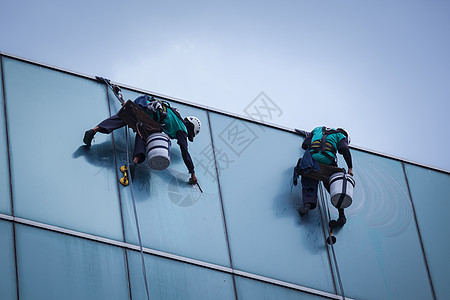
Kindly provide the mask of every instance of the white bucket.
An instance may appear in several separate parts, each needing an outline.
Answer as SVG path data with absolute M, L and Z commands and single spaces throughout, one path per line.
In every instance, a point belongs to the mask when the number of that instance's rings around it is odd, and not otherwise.
M 169 137 L 166 133 L 152 133 L 147 139 L 146 144 L 148 162 L 149 166 L 153 169 L 158 170 L 164 170 L 169 166 L 170 162 L 170 150 L 171 142 Z
M 353 178 L 350 174 L 346 174 L 343 172 L 339 172 L 334 174 L 329 178 L 330 190 L 331 203 L 337 208 L 346 208 L 350 206 L 352 202 L 353 193 L 354 185 L 355 187 L 355 182 Z

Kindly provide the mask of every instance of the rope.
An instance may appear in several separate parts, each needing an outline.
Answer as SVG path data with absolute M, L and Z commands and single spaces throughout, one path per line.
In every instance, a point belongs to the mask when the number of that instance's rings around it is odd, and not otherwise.
M 129 179 L 129 185 L 131 189 L 131 194 L 136 225 L 138 237 L 140 253 L 141 255 L 141 259 L 143 274 L 147 297 L 148 300 L 150 300 L 150 296 L 146 273 L 143 249 L 138 219 L 136 206 L 132 179 L 130 173 L 127 173 L 130 175 L 128 181 Z M 114 89 L 110 81 L 107 79 L 97 76 L 96 75 L 96 79 L 101 81 L 105 83 L 112 91 L 116 97 L 121 103 L 121 104 L 125 103 L 125 102 L 119 88 L 117 93 Z M 126 143 L 126 149 L 127 169 L 129 172 L 130 168 L 129 161 L 130 163 L 129 154 L 129 143 L 128 126 L 125 127 Z M 139 129 L 138 131 L 140 136 Z M 137 128 L 138 130 L 138 125 Z
M 150 296 L 149 289 L 147 281 L 147 278 L 145 265 L 143 249 L 140 231 L 137 212 L 135 199 L 131 174 L 129 174 L 129 185 L 131 190 L 131 194 L 136 225 L 140 250 L 143 275 L 146 290 L 147 298 L 149 300 L 150 300 Z M 126 151 L 127 167 L 128 171 L 130 170 L 129 147 L 129 143 L 128 126 L 125 127 L 126 133 L 125 132 L 126 138 Z
M 139 127 L 140 123 L 136 123 L 136 130 L 139 136 L 144 140 L 144 139 L 139 129 Z
M 326 221 L 327 221 L 325 226 L 327 227 L 328 232 L 328 236 L 331 237 L 331 231 L 329 226 L 328 225 L 331 219 L 331 217 L 328 205 L 326 201 L 325 200 L 325 194 L 323 190 L 323 183 L 319 181 L 319 196 L 321 204 L 324 208 L 325 211 L 326 209 L 326 214 L 324 213 Z M 342 280 L 341 278 L 339 269 L 337 259 L 332 241 L 331 241 L 330 245 L 335 268 L 341 294 L 344 300 L 345 300 L 345 295 Z
M 321 211 L 324 209 L 320 201 L 318 201 L 317 207 L 318 207 L 320 218 L 322 226 L 322 229 L 325 240 L 327 240 L 327 232 L 329 237 L 328 224 L 325 222 L 328 221 L 324 219 L 324 216 L 325 212 Z M 332 263 L 331 254 L 330 256 L 330 251 L 328 251 L 328 246 L 327 249 L 327 255 L 329 263 L 329 266 L 331 271 L 333 284 L 335 292 L 337 293 L 336 278 Z

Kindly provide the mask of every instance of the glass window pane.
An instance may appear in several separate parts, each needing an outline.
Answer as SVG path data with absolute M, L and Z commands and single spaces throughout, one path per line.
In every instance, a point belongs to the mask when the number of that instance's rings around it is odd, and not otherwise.
M 0 177 L 0 213 L 11 214 L 11 206 L 10 193 L 8 163 L 7 158 L 8 158 L 7 154 L 6 133 L 5 127 L 4 108 L 4 103 L 2 83 L 2 75 L 0 71 L 0 167 L 4 175 Z M 1 56 L 0 59 L 4 59 Z
M 176 261 L 149 255 L 145 255 L 144 259 L 150 296 L 150 299 L 184 299 L 188 300 L 207 299 L 235 299 L 232 278 L 230 274 Z M 146 292 L 143 275 L 140 253 L 135 251 L 128 251 L 131 287 L 133 299 L 146 299 Z
M 358 151 L 352 150 L 353 163 L 356 183 L 352 205 L 346 210 L 347 222 L 343 228 L 335 232 L 336 240 L 335 249 L 346 296 L 358 299 L 432 299 L 431 290 L 421 249 L 402 165 L 397 161 Z M 337 211 L 332 205 L 330 209 L 333 219 L 337 219 Z
M 303 300 L 319 300 L 330 299 L 321 296 L 305 293 L 300 291 L 271 284 L 243 277 L 236 276 L 236 284 L 237 288 L 238 298 L 242 300 L 252 299 L 267 300 L 275 299 L 292 300 L 302 299 Z
M 319 216 L 317 210 L 312 211 L 306 218 L 300 219 L 296 209 L 300 204 L 300 187 L 292 188 L 292 180 L 293 168 L 299 156 L 302 138 L 297 135 L 212 113 L 210 114 L 217 159 L 220 171 L 220 181 L 234 267 L 237 269 L 333 293 L 334 289 Z
M 0 220 L 0 294 L 0 298 L 7 300 L 12 300 L 17 298 L 16 293 L 16 284 L 15 263 L 13 243 L 13 237 L 12 224 L 6 221 Z
M 446 299 L 450 293 L 449 274 L 450 263 L 448 259 L 448 253 L 450 253 L 450 243 L 448 237 L 445 233 L 450 209 L 450 175 L 413 165 L 405 164 L 410 188 L 425 251 L 436 295 L 438 299 Z
M 128 299 L 129 295 L 125 262 L 124 249 L 75 237 L 22 225 L 16 225 L 16 231 L 20 297 L 22 299 Z
M 210 135 L 205 111 L 179 104 L 172 103 L 180 112 L 183 117 L 194 115 L 202 121 L 202 130 L 192 143 L 188 142 L 188 148 L 203 192 L 202 194 L 197 186 L 188 185 L 189 174 L 181 156 L 181 152 L 176 139 L 172 140 L 170 165 L 167 169 L 160 171 L 150 169 L 147 161 L 139 164 L 136 170 L 134 185 L 134 191 L 140 225 L 141 234 L 144 246 L 184 256 L 225 266 L 229 266 L 229 259 L 224 231 L 217 181 L 215 179 L 215 173 L 208 174 L 202 173 L 200 157 L 202 152 L 210 149 Z M 130 187 L 121 187 L 121 191 L 127 242 L 138 244 Z M 115 141 L 119 164 L 125 164 L 126 158 L 125 129 L 115 130 Z M 140 95 L 134 92 L 123 90 L 124 98 L 133 100 Z M 114 97 L 112 101 L 112 113 L 118 111 L 120 104 Z M 135 134 L 131 132 L 130 137 L 131 144 L 130 151 L 134 146 L 134 140 Z M 214 168 L 209 171 L 214 172 Z
M 96 125 L 96 121 L 108 114 L 105 87 L 100 83 L 11 59 L 5 59 L 4 64 L 7 106 L 12 157 L 14 202 L 16 216 L 116 239 L 123 240 L 116 176 L 111 140 L 109 136 L 97 136 L 97 144 L 88 150 L 82 143 L 84 131 Z

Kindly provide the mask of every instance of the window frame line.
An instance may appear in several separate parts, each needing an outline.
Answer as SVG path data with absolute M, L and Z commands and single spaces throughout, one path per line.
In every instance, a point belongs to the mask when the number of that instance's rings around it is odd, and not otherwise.
M 324 297 L 330 299 L 342 299 L 343 296 L 319 290 L 299 285 L 244 271 L 186 257 L 166 252 L 145 247 L 143 247 L 143 253 L 156 256 L 210 269 L 259 281 L 311 294 Z M 124 248 L 126 250 L 133 250 L 139 252 L 140 250 L 139 246 L 90 234 L 53 225 L 51 225 L 35 221 L 0 213 L 0 220 L 10 221 L 14 223 L 25 225 L 46 230 L 71 236 L 85 239 L 113 246 Z M 354 299 L 346 297 L 347 300 L 352 300 Z

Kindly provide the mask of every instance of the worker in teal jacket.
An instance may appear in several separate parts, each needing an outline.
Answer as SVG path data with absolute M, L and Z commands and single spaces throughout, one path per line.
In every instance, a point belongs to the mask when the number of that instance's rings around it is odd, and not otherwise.
M 337 153 L 342 154 L 347 165 L 349 174 L 353 176 L 353 172 L 352 159 L 349 147 L 350 142 L 348 133 L 344 129 L 340 128 L 336 129 L 324 127 L 315 127 L 310 133 L 308 133 L 302 145 L 302 149 L 309 152 L 304 154 L 310 154 L 313 160 L 323 164 L 337 166 Z M 302 188 L 303 206 L 298 210 L 301 215 L 307 214 L 310 210 L 315 208 L 317 204 L 317 193 L 319 181 L 305 176 L 301 177 Z M 339 208 L 339 217 L 337 221 L 340 225 L 344 225 L 346 223 L 346 219 L 343 208 Z M 329 192 L 329 186 L 327 182 L 324 182 L 325 187 Z
M 170 106 L 167 102 L 163 102 L 147 95 L 143 95 L 135 99 L 134 103 L 145 112 L 154 120 L 160 124 L 164 132 L 172 139 L 176 139 L 181 151 L 183 160 L 191 176 L 189 182 L 193 184 L 197 183 L 197 179 L 195 174 L 194 167 L 191 157 L 188 151 L 188 145 L 187 140 L 193 142 L 195 136 L 200 132 L 201 123 L 198 117 L 190 116 L 183 119 L 177 109 Z M 126 123 L 116 115 L 104 120 L 93 128 L 86 131 L 82 141 L 90 148 L 92 140 L 97 132 L 108 134 L 117 129 L 126 125 Z M 133 160 L 130 164 L 130 168 L 131 176 L 134 177 L 134 172 L 136 165 L 145 161 L 146 143 L 140 136 L 136 135 L 135 140 L 135 145 L 133 153 Z

